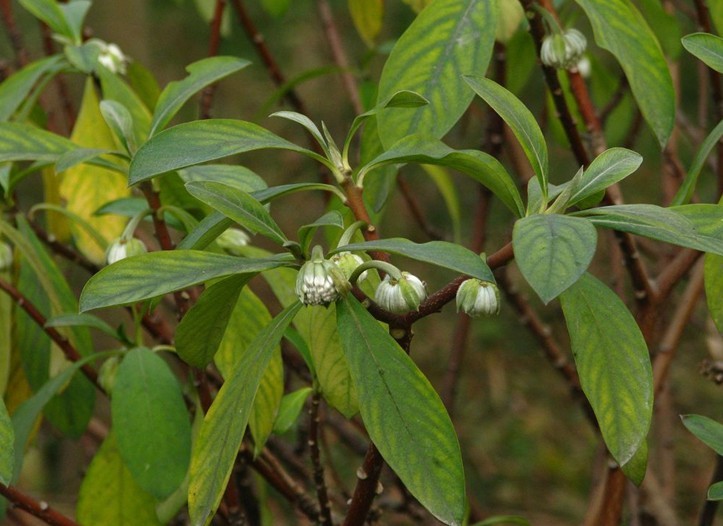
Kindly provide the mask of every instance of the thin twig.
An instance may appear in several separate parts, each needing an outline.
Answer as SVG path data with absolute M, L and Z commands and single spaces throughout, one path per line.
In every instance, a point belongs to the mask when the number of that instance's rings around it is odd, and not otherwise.
M 211 32 L 209 40 L 209 47 L 208 56 L 213 57 L 218 55 L 221 37 L 221 32 L 224 10 L 226 4 L 226 0 L 216 0 L 213 16 L 211 22 Z M 216 90 L 217 84 L 215 83 L 206 87 L 202 92 L 199 110 L 199 119 L 207 119 L 211 117 L 211 108 Z
M 421 206 L 414 193 L 404 178 L 401 175 L 397 177 L 397 186 L 410 212 L 418 227 L 432 240 L 439 240 L 443 239 L 442 234 L 433 227 L 426 219 Z
M 62 75 L 55 75 L 54 82 L 62 105 L 63 113 L 65 118 L 66 130 L 69 133 L 74 128 L 76 115 L 71 96 L 66 82 Z M 55 42 L 53 38 L 53 33 L 45 23 L 41 22 L 40 26 L 42 38 L 43 49 L 46 56 L 50 56 L 55 54 Z
M 355 77 L 349 70 L 349 63 L 328 0 L 317 0 L 317 7 L 323 26 L 325 35 L 335 62 L 340 67 L 342 82 L 356 114 L 361 114 L 364 110 Z
M 0 482 L 0 493 L 17 508 L 21 509 L 42 520 L 46 523 L 52 526 L 78 526 L 76 522 L 49 506 L 47 502 L 43 501 L 39 501 L 22 492 L 13 486 L 6 486 Z
M 59 241 L 52 235 L 43 229 L 38 222 L 30 218 L 27 218 L 29 224 L 38 238 L 50 248 L 55 253 L 93 274 L 97 273 L 100 269 L 100 267 L 88 259 L 81 253 L 75 250 L 66 244 Z
M 0 12 L 2 16 L 3 23 L 7 31 L 11 46 L 15 54 L 15 61 L 18 68 L 25 66 L 29 61 L 29 55 L 27 50 L 24 45 L 22 33 L 17 27 L 12 9 L 12 2 L 9 0 L 0 0 Z
M 319 412 L 319 408 L 321 401 L 321 395 L 319 391 L 315 390 L 312 395 L 311 401 L 308 412 L 309 414 L 309 430 L 308 443 L 310 451 L 310 456 L 313 468 L 313 474 L 316 492 L 320 510 L 319 524 L 323 526 L 332 526 L 331 509 L 331 505 L 328 496 L 327 488 L 324 476 L 324 469 L 320 459 L 319 436 L 319 427 L 320 421 Z
M 17 305 L 25 311 L 30 317 L 51 339 L 60 348 L 67 360 L 74 362 L 78 362 L 83 358 L 70 341 L 54 327 L 46 326 L 47 319 L 38 309 L 26 296 L 11 284 L 0 278 L 0 289 L 11 297 Z M 104 389 L 98 384 L 98 379 L 96 371 L 89 364 L 85 364 L 80 368 L 87 378 L 101 391 Z

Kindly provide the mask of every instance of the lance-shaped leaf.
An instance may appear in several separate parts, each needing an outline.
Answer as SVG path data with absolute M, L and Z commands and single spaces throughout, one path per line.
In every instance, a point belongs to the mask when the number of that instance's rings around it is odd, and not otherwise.
M 158 131 L 165 127 L 172 118 L 193 95 L 209 85 L 250 65 L 250 61 L 230 56 L 218 56 L 202 59 L 185 67 L 189 74 L 185 79 L 169 83 L 161 93 L 156 104 L 149 136 L 153 136 Z
M 4 80 L 0 85 L 0 121 L 5 121 L 12 116 L 21 105 L 36 84 L 60 71 L 66 64 L 61 55 L 54 55 L 32 62 Z
M 719 142 L 723 136 L 723 121 L 721 121 L 710 133 L 702 143 L 688 171 L 684 180 L 673 199 L 671 204 L 676 205 L 680 205 L 687 204 L 693 196 L 699 175 L 708 157 L 712 150 Z
M 343 251 L 381 251 L 404 256 L 445 268 L 486 281 L 495 281 L 490 269 L 484 260 L 477 254 L 457 244 L 441 241 L 433 241 L 419 244 L 403 238 L 391 238 L 381 240 L 350 244 L 334 249 L 331 253 Z
M 47 24 L 53 31 L 70 39 L 73 39 L 74 33 L 59 4 L 51 0 L 20 0 L 20 4 L 27 10 L 35 16 Z
M 533 115 L 522 102 L 509 91 L 492 80 L 483 77 L 465 76 L 466 83 L 507 123 L 520 143 L 538 179 L 543 195 L 547 196 L 548 166 L 548 152 L 544 137 Z
M 497 2 L 486 0 L 437 0 L 423 10 L 397 41 L 383 69 L 379 84 L 378 100 L 383 101 L 399 90 L 411 90 L 417 92 L 429 101 L 428 105 L 412 109 L 385 109 L 378 114 L 380 139 L 387 148 L 398 140 L 412 133 L 424 132 L 437 138 L 441 137 L 452 127 L 469 105 L 473 95 L 467 89 L 460 75 L 486 71 L 493 48 L 498 15 Z
M 713 320 L 719 331 L 723 334 L 723 257 L 715 254 L 706 254 L 705 258 L 704 277 L 704 282 L 708 309 Z
M 14 432 L 11 420 L 3 399 L 0 398 L 0 484 L 9 485 L 12 479 L 14 464 Z
M 226 488 L 248 421 L 253 401 L 258 389 L 261 378 L 284 332 L 299 309 L 302 305 L 298 302 L 289 306 L 257 335 L 224 383 L 205 417 L 197 439 L 193 446 L 190 473 L 189 498 L 189 511 L 192 526 L 204 526 L 210 522 Z
M 62 155 L 79 147 L 71 141 L 63 137 L 28 124 L 9 122 L 1 122 L 0 127 L 0 162 L 11 161 L 37 161 L 54 162 Z
M 513 232 L 513 243 L 516 262 L 522 274 L 544 303 L 548 303 L 578 280 L 588 267 L 594 255 L 597 241 L 597 232 L 592 223 L 584 219 L 555 214 L 536 214 L 516 221 Z
M 653 392 L 652 368 L 646 344 L 634 319 L 625 305 L 615 293 L 588 273 L 559 296 L 569 333 L 573 353 L 580 378 L 581 386 L 594 411 L 604 440 L 610 452 L 617 462 L 622 465 L 630 461 L 644 442 L 652 418 Z
M 723 455 L 723 424 L 704 416 L 692 414 L 690 415 L 683 415 L 681 419 L 686 428 L 700 440 L 713 450 L 719 455 Z
M 657 40 L 643 16 L 629 0 L 575 0 L 586 12 L 594 31 L 596 43 L 613 54 L 622 67 L 641 112 L 657 137 L 661 147 L 665 145 L 671 133 L 675 116 L 675 96 L 671 77 L 663 53 Z
M 362 184 L 366 174 L 375 169 L 385 165 L 412 162 L 445 166 L 455 169 L 468 175 L 488 188 L 516 215 L 520 217 L 524 215 L 524 209 L 518 189 L 507 171 L 494 157 L 476 150 L 454 150 L 438 140 L 431 137 L 418 135 L 411 135 L 400 140 L 387 150 L 370 161 L 360 169 L 358 180 Z
M 186 363 L 199 368 L 205 367 L 213 358 L 218 350 L 225 333 L 239 295 L 251 276 L 242 274 L 225 279 L 207 288 L 179 323 L 176 333 L 176 349 L 178 354 Z
M 130 304 L 189 287 L 212 279 L 237 273 L 244 274 L 253 274 L 281 266 L 288 266 L 294 259 L 289 255 L 285 254 L 275 257 L 260 259 L 251 259 L 193 250 L 176 250 L 155 252 L 125 259 L 105 268 L 90 278 L 83 289 L 80 300 L 80 312 L 99 308 Z
M 723 255 L 723 239 L 719 232 L 706 232 L 702 225 L 698 225 L 689 218 L 673 209 L 644 204 L 634 205 L 617 205 L 591 209 L 576 213 L 575 215 L 586 217 L 597 226 L 623 231 L 698 250 Z M 706 224 L 717 225 L 723 218 L 723 207 L 715 205 L 710 205 L 713 209 L 706 209 Z
M 370 437 L 386 461 L 413 495 L 438 519 L 446 524 L 461 525 L 465 512 L 465 485 L 461 454 L 454 427 L 436 391 L 410 358 L 358 301 L 349 295 L 337 303 L 337 319 L 340 338 L 358 394 L 361 415 Z
M 262 149 L 284 149 L 301 153 L 326 164 L 326 160 L 313 152 L 292 143 L 253 123 L 238 120 L 218 119 L 209 119 L 182 124 L 160 132 L 149 140 L 136 152 L 129 169 L 129 183 L 132 185 L 170 171 L 245 152 Z M 2 157 L 0 148 L 0 161 Z
M 260 176 L 249 169 L 243 166 L 223 164 L 206 164 L 204 165 L 194 166 L 179 170 L 178 173 L 182 180 L 186 183 L 194 181 L 213 181 L 230 185 L 239 188 L 244 191 L 251 192 L 267 188 L 267 184 Z
M 186 187 L 190 194 L 222 213 L 242 226 L 252 232 L 261 234 L 283 245 L 288 239 L 263 205 L 248 193 L 235 187 L 222 183 L 210 181 L 187 182 Z
M 85 474 L 79 491 L 76 514 L 79 524 L 102 524 L 108 526 L 126 526 L 130 524 L 143 524 L 149 526 L 162 526 L 156 514 L 156 499 L 150 494 L 146 492 L 136 483 L 119 454 L 115 436 L 111 432 L 96 453 Z
M 591 164 L 585 169 L 576 188 L 567 205 L 569 207 L 597 193 L 622 180 L 635 171 L 640 165 L 643 159 L 640 154 L 624 148 L 612 148 L 605 151 L 593 160 Z
M 136 482 L 146 491 L 161 500 L 172 494 L 183 482 L 190 462 L 191 442 L 191 431 L 190 418 L 185 406 L 180 385 L 166 363 L 157 354 L 146 348 L 135 348 L 126 354 L 117 370 L 111 400 L 111 411 L 120 454 Z
M 723 73 L 723 38 L 709 33 L 701 33 L 687 35 L 681 39 L 682 44 L 686 50 L 698 58 L 707 65 L 719 73 Z

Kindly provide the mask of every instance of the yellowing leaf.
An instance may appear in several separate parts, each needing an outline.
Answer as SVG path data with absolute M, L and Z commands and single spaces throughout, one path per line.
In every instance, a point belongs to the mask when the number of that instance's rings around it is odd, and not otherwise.
M 60 206 L 62 202 L 60 194 L 60 178 L 56 176 L 51 166 L 42 170 L 42 175 L 44 195 L 44 202 Z M 48 230 L 58 241 L 68 243 L 71 237 L 70 226 L 66 217 L 59 212 L 49 211 L 46 216 L 47 218 L 46 222 Z
M 60 186 L 60 195 L 66 202 L 67 209 L 85 219 L 107 242 L 121 235 L 126 220 L 113 215 L 96 216 L 92 215 L 98 208 L 109 201 L 128 196 L 129 192 L 126 178 L 121 174 L 99 167 L 82 164 L 65 171 Z M 99 110 L 99 102 L 92 79 L 89 78 L 86 83 L 83 99 L 77 121 L 71 137 L 74 142 L 86 148 L 116 149 L 116 143 Z M 74 225 L 73 232 L 79 250 L 95 263 L 103 263 L 105 247 L 101 247 L 85 230 Z
M 348 5 L 351 17 L 357 31 L 369 48 L 374 47 L 374 42 L 380 31 L 382 26 L 383 10 L 383 0 L 348 0 Z

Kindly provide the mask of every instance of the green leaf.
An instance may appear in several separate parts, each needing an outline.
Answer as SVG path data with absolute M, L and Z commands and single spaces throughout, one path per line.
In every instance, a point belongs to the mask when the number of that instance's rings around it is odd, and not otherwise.
M 453 179 L 447 171 L 441 167 L 429 165 L 423 165 L 422 168 L 434 183 L 440 195 L 444 201 L 451 220 L 453 233 L 453 238 L 456 243 L 461 243 L 461 225 L 462 217 L 459 197 Z
M 106 438 L 96 453 L 85 474 L 79 492 L 76 514 L 79 524 L 113 526 L 132 526 L 140 524 L 151 526 L 162 526 L 156 514 L 156 500 L 138 485 L 125 465 L 119 453 L 115 436 L 112 432 Z
M 127 108 L 117 101 L 107 100 L 102 100 L 99 105 L 100 111 L 106 123 L 124 147 L 127 152 L 132 153 L 136 148 L 135 144 L 132 117 Z
M 240 360 L 219 391 L 205 418 L 197 439 L 193 446 L 190 472 L 189 501 L 189 511 L 192 526 L 202 526 L 209 524 L 220 502 L 231 474 L 234 462 L 243 438 L 254 400 L 263 374 L 284 332 L 299 309 L 302 305 L 298 302 L 288 307 L 258 334 Z
M 700 440 L 713 450 L 719 455 L 723 455 L 723 424 L 704 416 L 691 414 L 680 416 L 685 427 Z
M 71 30 L 75 42 L 80 42 L 82 39 L 83 24 L 87 13 L 92 3 L 90 0 L 71 0 L 70 2 L 58 4 Z
M 141 145 L 147 138 L 151 122 L 151 116 L 150 112 L 138 95 L 132 88 L 117 75 L 112 73 L 105 68 L 99 68 L 96 74 L 101 79 L 101 91 L 105 100 L 110 100 L 115 101 L 123 105 L 130 113 L 132 117 L 135 145 Z
M 136 482 L 146 491 L 161 500 L 172 494 L 184 480 L 189 465 L 191 448 L 191 425 L 178 381 L 162 358 L 147 348 L 131 349 L 124 357 L 117 371 L 111 399 L 111 412 L 120 454 Z
M 518 220 L 515 224 L 513 232 L 513 243 L 516 261 L 522 274 L 544 303 L 548 303 L 577 281 L 587 269 L 594 255 L 597 243 L 597 232 L 590 221 L 579 218 L 555 214 L 537 214 Z
M 13 477 L 13 471 L 15 459 L 14 443 L 15 435 L 10 417 L 2 397 L 0 397 L 0 484 L 9 485 Z
M 704 282 L 708 309 L 715 324 L 719 331 L 723 334 L 723 256 L 712 254 L 705 254 Z
M 682 44 L 686 50 L 695 56 L 711 68 L 719 73 L 723 73 L 723 38 L 712 34 L 699 32 L 687 35 L 681 39 Z
M 256 456 L 260 454 L 273 430 L 273 428 L 284 392 L 284 368 L 280 348 L 277 346 L 264 373 L 255 397 L 248 425 L 254 441 L 254 455 Z
M 618 205 L 589 209 L 574 214 L 585 217 L 598 226 L 628 232 L 673 244 L 707 252 L 723 255 L 723 238 L 718 234 L 708 234 L 687 217 L 673 209 L 644 204 Z M 708 205 L 716 208 L 715 216 L 719 222 L 723 217 L 723 207 L 716 205 Z
M 177 354 L 187 363 L 192 366 L 202 368 L 212 361 L 219 348 L 241 290 L 250 281 L 251 275 L 240 274 L 229 277 L 207 288 L 183 318 L 177 328 L 175 341 Z
M 527 520 L 521 517 L 513 516 L 495 516 L 487 519 L 483 521 L 475 523 L 473 526 L 490 526 L 502 524 L 503 525 L 510 525 L 529 526 L 530 524 Z
M 28 124 L 9 122 L 1 122 L 0 127 L 0 162 L 9 161 L 37 161 L 54 162 L 62 155 L 78 147 L 68 139 Z
M 196 181 L 212 181 L 232 186 L 249 193 L 267 188 L 266 182 L 258 175 L 246 167 L 234 165 L 214 164 L 205 164 L 207 165 L 194 166 L 179 170 L 178 174 L 185 183 Z
M 46 404 L 59 392 L 64 388 L 82 366 L 93 360 L 116 354 L 116 352 L 109 352 L 105 353 L 97 353 L 74 362 L 47 382 L 43 386 L 37 393 L 23 403 L 16 409 L 11 418 L 15 435 L 14 442 L 15 460 L 14 458 L 13 480 L 15 481 L 20 474 L 24 457 L 25 447 L 36 421 Z
M 497 3 L 489 0 L 437 0 L 423 10 L 397 41 L 384 66 L 379 83 L 378 101 L 384 101 L 397 91 L 404 90 L 415 91 L 429 101 L 428 105 L 414 109 L 386 109 L 378 113 L 380 138 L 383 144 L 388 147 L 398 140 L 410 134 L 423 132 L 437 138 L 442 137 L 457 121 L 467 108 L 472 98 L 460 75 L 486 71 L 493 48 L 498 15 Z
M 544 137 L 533 115 L 521 101 L 506 89 L 492 80 L 477 76 L 465 76 L 465 81 L 507 124 L 513 132 L 523 149 L 538 179 L 543 195 L 547 196 L 548 170 L 548 152 Z
M 356 389 L 350 373 L 349 365 L 340 341 L 336 323 L 336 306 L 332 303 L 328 308 L 316 307 L 308 307 L 299 312 L 294 322 L 296 328 L 308 347 L 312 358 L 314 375 L 318 383 L 318 388 L 329 405 L 335 408 L 347 418 L 354 416 L 359 410 L 359 402 Z
M 483 258 L 468 249 L 456 244 L 442 241 L 434 241 L 418 244 L 403 238 L 391 238 L 381 240 L 350 244 L 334 249 L 331 253 L 343 251 L 380 251 L 400 255 L 431 264 L 486 281 L 494 282 L 494 276 Z
M 708 491 L 707 498 L 708 500 L 715 501 L 723 500 L 723 480 L 710 486 Z
M 652 369 L 646 344 L 634 319 L 625 305 L 615 293 L 589 274 L 585 274 L 572 286 L 561 294 L 560 298 L 580 379 L 581 386 L 594 411 L 604 440 L 611 454 L 619 464 L 623 465 L 630 461 L 643 444 L 651 422 L 653 399 Z
M 339 189 L 333 185 L 320 183 L 292 183 L 272 187 L 254 191 L 251 194 L 254 198 L 262 203 L 267 203 L 284 196 L 303 191 L 311 191 L 313 190 L 326 191 L 334 194 L 341 198 L 343 195 Z
M 118 333 L 107 323 L 103 320 L 95 316 L 87 314 L 64 314 L 55 316 L 50 319 L 45 323 L 45 327 L 56 327 L 77 326 L 94 328 L 107 335 L 115 339 L 118 337 Z
M 222 213 L 248 230 L 265 236 L 282 245 L 288 240 L 283 232 L 263 205 L 249 194 L 235 187 L 212 181 L 187 182 L 186 187 L 190 194 Z
M 47 24 L 54 32 L 73 40 L 75 35 L 58 3 L 53 0 L 19 0 L 21 5 L 32 14 Z
M 688 204 L 695 190 L 698 178 L 706 160 L 714 147 L 718 144 L 723 134 L 723 121 L 721 121 L 711 132 L 702 143 L 694 159 L 682 184 L 676 193 L 671 204 L 676 205 Z
M 639 167 L 643 160 L 642 156 L 635 152 L 624 148 L 612 148 L 605 151 L 595 158 L 585 170 L 575 191 L 568 202 L 569 207 L 604 190 L 610 186 L 622 180 L 635 171 Z
M 315 123 L 309 118 L 307 116 L 297 112 L 291 111 L 278 111 L 270 115 L 270 117 L 277 117 L 286 119 L 301 125 L 307 130 L 325 152 L 328 158 L 330 155 L 329 144 Z
M 277 417 L 273 427 L 273 433 L 283 434 L 289 431 L 298 418 L 308 397 L 312 392 L 312 388 L 308 387 L 304 387 L 286 395 L 282 398 Z
M 435 138 L 416 135 L 411 135 L 400 140 L 390 148 L 370 161 L 360 169 L 357 182 L 363 183 L 367 174 L 373 170 L 385 165 L 412 162 L 445 166 L 455 169 L 468 175 L 488 188 L 516 215 L 520 217 L 524 215 L 524 207 L 516 185 L 506 170 L 496 158 L 476 150 L 454 150 Z
M 237 273 L 246 274 L 253 274 L 289 264 L 292 258 L 286 254 L 265 259 L 250 259 L 192 250 L 176 250 L 155 252 L 125 259 L 106 267 L 96 274 L 86 283 L 80 298 L 80 312 L 105 307 L 130 304 L 155 297 L 201 283 L 208 280 Z
M 621 466 L 621 468 L 626 477 L 633 482 L 636 486 L 640 486 L 644 479 L 647 470 L 648 458 L 648 448 L 647 441 L 644 440 L 640 447 L 629 461 Z
M 594 30 L 596 44 L 613 54 L 622 67 L 641 112 L 657 137 L 662 148 L 666 144 L 673 128 L 675 117 L 675 95 L 669 70 L 658 41 L 641 14 L 629 0 L 576 0 L 586 13 Z
M 349 295 L 337 303 L 338 331 L 359 396 L 361 416 L 371 439 L 387 462 L 409 490 L 434 516 L 445 524 L 462 525 L 466 505 L 465 484 L 461 454 L 455 430 L 437 393 L 411 359 L 357 300 Z
M 32 62 L 4 80 L 0 85 L 0 121 L 5 121 L 9 119 L 21 105 L 35 86 L 45 79 L 51 77 L 60 71 L 67 65 L 63 59 L 62 55 L 53 55 L 48 57 Z
M 292 0 L 261 0 L 261 4 L 264 10 L 272 16 L 279 17 L 285 13 L 286 13 L 288 9 L 291 4 Z
M 344 229 L 344 219 L 340 212 L 336 210 L 332 210 L 321 217 L 312 223 L 301 226 L 298 230 L 297 237 L 303 250 L 307 250 L 315 233 L 319 227 L 335 227 L 340 229 Z
M 217 56 L 202 59 L 185 67 L 189 74 L 185 79 L 169 83 L 163 90 L 159 96 L 153 116 L 149 136 L 153 136 L 158 131 L 165 127 L 186 102 L 195 94 L 211 84 L 252 64 L 247 60 L 229 56 Z
M 262 149 L 284 149 L 304 154 L 325 164 L 329 163 L 317 154 L 294 144 L 253 123 L 238 120 L 208 119 L 178 125 L 163 131 L 154 136 L 137 151 L 130 166 L 129 173 L 129 184 L 133 185 L 164 173 L 240 153 Z M 0 142 L 0 160 L 3 160 L 2 153 L 2 142 Z

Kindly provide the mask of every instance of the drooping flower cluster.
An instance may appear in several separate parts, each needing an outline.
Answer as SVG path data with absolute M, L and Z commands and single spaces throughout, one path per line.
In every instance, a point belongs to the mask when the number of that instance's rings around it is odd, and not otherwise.
M 543 64 L 558 69 L 570 69 L 577 66 L 582 57 L 587 45 L 587 41 L 584 35 L 579 31 L 575 29 L 569 29 L 562 32 L 557 32 L 544 38 L 541 48 L 540 57 Z
M 297 276 L 295 291 L 302 304 L 311 306 L 318 305 L 328 305 L 338 299 L 341 294 L 350 288 L 348 281 L 339 267 L 331 261 L 324 258 L 320 245 L 313 248 L 311 258 L 302 266 Z
M 427 296 L 425 285 L 419 278 L 407 272 L 402 271 L 400 279 L 396 279 L 387 274 L 382 282 L 377 289 L 375 295 L 375 301 L 379 306 L 388 311 L 399 314 L 418 310 L 421 303 Z
M 98 62 L 113 73 L 124 74 L 126 73 L 126 67 L 128 59 L 116 44 L 111 43 L 109 44 L 101 41 L 100 50 L 98 56 Z
M 499 291 L 495 284 L 491 282 L 473 278 L 465 281 L 461 284 L 457 291 L 456 298 L 457 311 L 462 311 L 471 317 L 489 316 L 498 314 L 500 310 L 500 298 Z
M 147 249 L 144 243 L 138 239 L 132 237 L 130 238 L 120 237 L 113 241 L 108 247 L 106 251 L 106 260 L 108 265 L 109 265 L 126 258 L 147 253 Z

